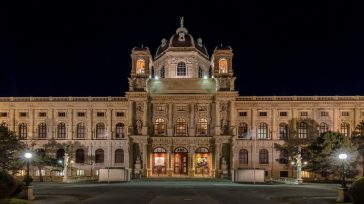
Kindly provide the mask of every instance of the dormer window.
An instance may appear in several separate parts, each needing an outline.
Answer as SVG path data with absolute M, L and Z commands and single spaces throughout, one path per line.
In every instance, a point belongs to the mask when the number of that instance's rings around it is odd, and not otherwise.
M 219 60 L 219 73 L 227 73 L 228 66 L 227 61 L 225 58 L 223 58 Z
M 183 62 L 179 62 L 177 65 L 177 76 L 186 76 L 187 72 L 186 68 L 186 64 Z
M 144 74 L 145 72 L 145 61 L 142 59 L 138 59 L 136 65 L 136 73 L 139 74 Z

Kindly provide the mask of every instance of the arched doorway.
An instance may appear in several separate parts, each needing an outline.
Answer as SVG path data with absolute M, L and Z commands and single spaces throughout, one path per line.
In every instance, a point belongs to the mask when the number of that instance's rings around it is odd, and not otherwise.
M 165 175 L 166 174 L 167 156 L 167 152 L 164 148 L 160 147 L 156 147 L 155 149 L 154 147 L 152 158 L 152 171 L 153 175 L 157 175 L 157 176 L 161 175 Z
M 195 174 L 201 176 L 208 176 L 211 174 L 209 174 L 211 166 L 211 155 L 208 148 L 204 147 L 199 147 L 195 152 Z
M 187 175 L 188 173 L 188 151 L 186 148 L 182 147 L 177 147 L 174 151 L 174 174 L 178 174 Z

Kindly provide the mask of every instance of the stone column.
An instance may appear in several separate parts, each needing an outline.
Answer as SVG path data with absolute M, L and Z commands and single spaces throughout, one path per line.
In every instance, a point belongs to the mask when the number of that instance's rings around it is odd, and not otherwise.
M 30 126 L 28 126 L 30 129 L 28 137 L 28 139 L 34 139 L 36 138 L 35 133 L 35 128 L 36 130 L 34 119 L 35 115 L 34 117 L 34 109 L 30 109 L 29 112 Z
M 15 120 L 16 120 L 15 113 L 15 109 L 12 109 L 10 112 L 10 116 L 9 120 L 10 118 L 10 122 L 9 126 L 10 124 L 9 130 L 11 130 L 15 132 L 19 133 L 17 129 L 16 131 Z
M 192 147 L 191 150 L 188 154 L 189 160 L 190 161 L 189 174 L 190 177 L 194 177 L 195 173 L 195 160 L 194 162 L 195 158 L 194 159 L 195 154 L 194 151 L 195 151 Z
M 272 121 L 271 134 L 270 132 L 271 136 L 270 134 L 272 141 L 274 138 L 274 140 L 278 138 L 278 128 L 279 124 L 277 123 L 278 113 L 277 109 L 275 108 L 273 108 L 272 113 Z
M 147 102 L 143 102 L 143 122 L 142 133 L 143 135 L 147 135 L 148 133 L 148 107 L 149 103 Z
M 169 136 L 173 136 L 173 105 L 174 104 L 170 103 L 168 105 L 168 122 L 167 135 Z
M 172 176 L 173 171 L 172 162 L 173 151 L 173 147 L 171 144 L 168 148 L 167 153 L 167 162 L 168 160 L 167 165 L 167 176 Z
M 72 109 L 68 109 L 67 114 L 68 126 L 67 130 L 67 134 L 66 138 L 69 139 L 71 139 L 72 141 L 73 137 L 73 111 Z
M 134 115 L 133 104 L 134 102 L 133 101 L 129 101 L 128 107 L 129 106 L 128 110 L 126 114 L 127 114 L 128 127 L 127 130 L 128 128 L 127 132 L 128 130 L 128 135 L 135 134 L 134 131 L 135 131 L 134 128 L 134 122 L 133 113 Z
M 359 123 L 360 121 L 360 112 L 359 108 L 354 108 L 354 124 L 352 125 L 354 125 L 351 131 L 353 131 Z
M 216 101 L 215 104 L 215 135 L 221 135 L 221 128 L 220 113 L 220 109 L 219 105 L 220 105 L 219 101 Z
M 194 116 L 195 112 L 195 105 L 196 104 L 192 103 L 190 105 L 190 119 L 189 132 L 189 136 L 195 136 L 195 120 Z
M 251 117 L 251 133 L 250 138 L 255 139 L 257 135 L 256 136 L 257 123 L 256 125 L 257 115 L 257 110 L 255 107 L 253 110 L 252 108 Z
M 221 150 L 221 148 L 222 148 L 220 143 L 216 143 L 215 146 L 215 167 L 216 171 L 215 173 L 216 177 L 219 177 L 221 175 L 222 171 L 220 167 Z
M 232 136 L 236 135 L 236 121 L 237 115 L 236 117 L 235 103 L 232 99 L 230 102 L 230 124 L 231 132 L 230 130 Z
M 112 132 L 113 132 L 112 116 L 113 111 L 111 110 L 113 109 L 108 109 L 106 114 L 107 120 L 107 139 L 109 140 L 113 138 Z
M 93 134 L 94 130 L 93 129 L 93 111 L 92 109 L 88 109 L 87 111 L 88 125 L 88 129 L 87 127 L 88 132 L 87 132 L 88 134 L 87 139 L 91 139 L 89 140 L 93 139 L 94 135 Z
M 339 112 L 335 106 L 333 109 L 333 126 L 332 131 L 340 131 L 339 128 L 340 125 L 338 124 L 339 122 Z

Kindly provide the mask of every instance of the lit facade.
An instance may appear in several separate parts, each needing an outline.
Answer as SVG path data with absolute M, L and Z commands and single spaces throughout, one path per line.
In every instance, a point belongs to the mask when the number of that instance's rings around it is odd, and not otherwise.
M 83 145 L 71 155 L 73 162 L 70 166 L 73 170 L 73 176 L 85 176 L 96 175 L 98 169 L 108 167 L 118 167 L 134 170 L 137 160 L 141 162 L 141 174 L 146 177 L 222 177 L 225 162 L 228 174 L 238 169 L 265 169 L 267 177 L 289 177 L 295 174 L 294 168 L 282 160 L 282 153 L 274 149 L 274 143 L 281 143 L 290 136 L 288 124 L 294 119 L 312 119 L 319 124 L 320 131 L 339 131 L 349 136 L 354 127 L 364 118 L 364 96 L 239 96 L 234 86 L 235 77 L 232 63 L 233 53 L 231 47 L 216 47 L 211 57 L 200 39 L 195 40 L 184 26 L 182 20 L 181 25 L 170 39 L 163 39 L 153 58 L 148 48 L 133 48 L 131 55 L 132 64 L 128 91 L 125 97 L 0 97 L 0 123 L 6 123 L 9 129 L 24 137 L 29 144 L 35 144 L 34 149 L 39 149 L 52 138 L 62 143 L 78 141 Z M 298 124 L 298 136 L 304 138 L 310 136 L 305 122 Z

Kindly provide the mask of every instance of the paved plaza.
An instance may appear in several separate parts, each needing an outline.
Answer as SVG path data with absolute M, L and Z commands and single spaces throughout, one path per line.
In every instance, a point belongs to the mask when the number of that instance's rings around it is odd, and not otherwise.
M 250 184 L 238 184 L 225 180 L 188 181 L 166 180 L 159 181 L 155 180 L 149 181 L 137 180 L 126 183 L 75 183 L 71 184 L 57 183 L 34 183 L 35 194 L 37 198 L 32 203 L 36 204 L 49 203 L 68 203 L 84 203 L 91 204 L 96 203 L 107 204 L 118 203 L 153 204 L 162 203 L 160 204 L 175 203 L 197 204 L 206 203 L 210 204 L 227 203 L 247 203 L 251 204 L 266 203 L 307 203 L 311 204 L 320 203 L 335 203 L 335 198 L 337 193 L 336 188 L 340 185 L 336 184 L 316 184 L 306 183 L 302 185 L 274 184 L 276 185 Z

